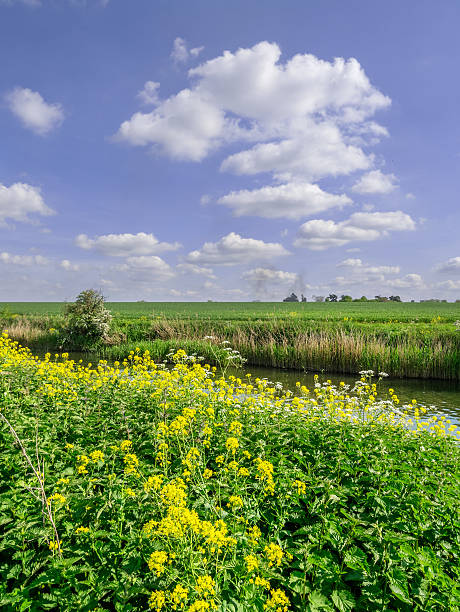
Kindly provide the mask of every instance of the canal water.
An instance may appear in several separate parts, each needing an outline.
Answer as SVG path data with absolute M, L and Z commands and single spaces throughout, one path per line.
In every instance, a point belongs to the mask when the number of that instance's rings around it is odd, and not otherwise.
M 460 425 L 460 381 L 446 381 L 431 379 L 398 379 L 388 377 L 381 380 L 377 383 L 378 397 L 388 399 L 388 389 L 394 389 L 401 403 L 408 403 L 413 399 L 427 408 L 427 415 L 445 416 L 455 424 Z M 297 381 L 311 390 L 314 385 L 314 373 L 252 366 L 248 366 L 243 370 L 227 370 L 227 374 L 231 374 L 241 377 L 247 373 L 251 373 L 254 377 L 265 378 L 273 382 L 281 382 L 284 388 L 294 390 Z M 358 379 L 360 375 L 330 374 L 318 374 L 320 383 L 330 379 L 333 384 L 338 384 L 342 381 L 348 384 L 352 384 Z

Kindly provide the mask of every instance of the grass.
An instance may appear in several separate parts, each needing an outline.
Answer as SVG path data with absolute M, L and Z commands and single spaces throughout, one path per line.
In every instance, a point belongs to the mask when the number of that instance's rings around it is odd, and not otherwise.
M 243 611 L 460 611 L 460 516 L 459 512 L 460 450 L 455 428 L 445 421 L 426 420 L 417 402 L 402 407 L 394 391 L 379 399 L 378 383 L 363 376 L 354 386 L 320 384 L 309 390 L 299 385 L 294 395 L 259 379 L 216 378 L 211 369 L 194 363 L 180 350 L 174 356 L 175 367 L 169 371 L 155 365 L 148 354 L 132 356 L 126 363 L 81 367 L 68 360 L 38 359 L 5 337 L 0 342 L 0 523 L 4 532 L 0 547 L 0 607 L 9 610 L 170 610 L 234 612 Z
M 157 358 L 162 358 L 172 348 L 183 346 L 190 352 L 196 352 L 214 364 L 215 348 L 226 342 L 241 353 L 250 365 L 255 365 L 345 373 L 356 373 L 363 369 L 387 372 L 393 376 L 460 380 L 460 334 L 454 323 L 460 319 L 460 304 L 373 303 L 198 303 L 107 303 L 113 314 L 111 342 L 88 347 L 108 358 L 123 358 L 138 346 L 149 349 Z M 79 348 L 65 343 L 63 315 L 58 313 L 63 304 L 23 304 L 11 304 L 0 319 L 0 323 L 15 339 L 38 350 L 58 350 Z M 204 341 L 205 336 L 213 336 L 213 341 Z

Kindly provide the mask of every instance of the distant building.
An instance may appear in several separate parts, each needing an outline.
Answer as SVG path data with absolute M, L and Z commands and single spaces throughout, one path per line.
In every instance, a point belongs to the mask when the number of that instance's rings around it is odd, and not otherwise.
M 299 302 L 299 300 L 296 294 L 295 293 L 291 293 L 290 296 L 287 297 L 283 299 L 283 302 Z

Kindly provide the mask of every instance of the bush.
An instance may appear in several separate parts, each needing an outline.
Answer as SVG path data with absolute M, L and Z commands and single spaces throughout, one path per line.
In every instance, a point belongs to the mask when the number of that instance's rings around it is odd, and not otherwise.
M 112 315 L 105 307 L 105 299 L 101 292 L 93 289 L 88 289 L 81 292 L 77 297 L 74 303 L 67 304 L 65 311 L 65 325 L 64 329 L 65 341 L 80 348 L 92 344 L 108 340 Z

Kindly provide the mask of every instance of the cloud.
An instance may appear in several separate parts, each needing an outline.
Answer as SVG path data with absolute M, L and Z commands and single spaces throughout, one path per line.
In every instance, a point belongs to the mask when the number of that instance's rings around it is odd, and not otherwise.
M 460 280 L 448 280 L 441 282 L 436 285 L 438 288 L 450 291 L 451 290 L 460 290 Z
M 332 62 L 323 61 L 310 54 L 296 55 L 284 63 L 280 62 L 281 51 L 277 44 L 264 41 L 249 48 L 243 48 L 233 53 L 228 51 L 188 71 L 191 87 L 182 90 L 163 101 L 151 113 L 136 113 L 119 127 L 117 138 L 135 146 L 152 146 L 173 159 L 200 161 L 220 147 L 231 142 L 259 142 L 254 148 L 229 157 L 222 165 L 222 169 L 244 174 L 268 171 L 286 176 L 300 175 L 304 180 L 319 176 L 342 174 L 371 167 L 372 159 L 358 147 L 347 143 L 348 134 L 357 129 L 362 133 L 370 117 L 379 110 L 388 107 L 390 100 L 372 86 L 357 60 L 337 58 Z M 176 39 L 172 55 L 178 61 L 186 61 L 188 51 L 184 39 Z M 377 129 L 372 121 L 374 138 Z
M 60 126 L 64 119 L 64 113 L 61 104 L 48 104 L 39 93 L 26 88 L 18 87 L 6 94 L 6 100 L 11 111 L 20 119 L 24 126 L 36 133 L 43 136 Z
M 280 141 L 257 144 L 250 149 L 241 151 L 226 158 L 221 165 L 221 170 L 231 172 L 240 175 L 252 175 L 267 172 L 273 173 L 275 178 L 282 180 L 291 180 L 295 178 L 315 180 L 329 176 L 345 175 L 355 171 L 369 168 L 372 162 L 372 157 L 367 156 L 360 148 L 346 143 L 338 126 L 329 121 L 322 121 L 316 124 L 313 120 L 305 119 L 302 125 L 295 124 L 283 130 L 285 138 Z
M 349 258 L 342 261 L 337 264 L 337 268 L 345 268 L 347 272 L 347 276 L 337 276 L 334 281 L 335 286 L 343 287 L 357 285 L 364 285 L 372 283 L 387 283 L 386 275 L 397 275 L 400 271 L 400 266 L 385 266 L 387 265 L 376 266 L 365 263 L 360 258 Z
M 180 273 L 189 275 L 190 274 L 194 275 L 203 276 L 211 279 L 215 279 L 217 278 L 213 272 L 211 268 L 190 263 L 182 263 L 175 266 Z
M 250 261 L 266 260 L 290 254 L 280 243 L 266 243 L 261 240 L 243 238 L 237 234 L 232 232 L 215 243 L 209 242 L 205 243 L 201 249 L 190 252 L 187 257 L 187 262 L 197 264 L 234 265 L 246 263 Z
M 76 237 L 75 244 L 79 247 L 86 250 L 95 250 L 104 255 L 119 257 L 124 257 L 132 255 L 147 255 L 167 251 L 176 250 L 182 246 L 178 243 L 161 243 L 153 234 L 149 234 L 142 232 L 135 234 L 126 233 L 124 234 L 112 234 L 97 236 L 93 239 L 89 238 L 86 234 L 81 234 Z
M 160 102 L 158 94 L 158 90 L 160 86 L 160 83 L 152 81 L 146 81 L 144 85 L 143 89 L 138 92 L 137 97 L 141 100 L 143 104 L 150 105 L 156 105 Z
M 288 272 L 266 268 L 259 268 L 261 267 L 247 271 L 242 274 L 242 279 L 252 282 L 274 282 L 291 284 L 297 281 L 298 277 L 297 273 Z
M 425 287 L 425 283 L 420 275 L 412 273 L 413 274 L 408 274 L 401 278 L 394 279 L 387 281 L 391 286 L 399 288 L 421 288 Z
M 325 192 L 317 185 L 306 183 L 288 183 L 283 185 L 273 186 L 266 186 L 259 189 L 234 191 L 220 198 L 217 203 L 231 207 L 236 216 L 258 216 L 268 218 L 286 218 L 297 219 L 319 213 L 334 207 L 342 207 L 353 202 L 345 195 L 336 195 Z
M 171 57 L 175 63 L 179 63 L 186 62 L 188 58 L 188 53 L 187 46 L 185 40 L 180 37 L 178 37 L 174 40 L 173 47 L 171 54 Z
M 436 269 L 442 273 L 447 273 L 460 274 L 460 257 L 453 257 L 444 262 L 438 265 Z
M 16 183 L 8 187 L 0 183 L 0 225 L 4 225 L 6 220 L 9 219 L 20 222 L 32 222 L 28 214 L 34 214 L 46 216 L 54 214 L 54 211 L 45 204 L 39 188 L 23 183 Z
M 7 252 L 2 252 L 0 255 L 0 262 L 6 264 L 10 264 L 22 266 L 39 265 L 46 265 L 50 262 L 48 259 L 40 255 L 13 255 Z
M 60 263 L 60 267 L 67 271 L 78 271 L 79 269 L 79 265 L 77 264 L 73 264 L 67 259 L 63 259 Z
M 306 247 L 312 250 L 322 250 L 332 247 L 342 246 L 351 242 L 362 241 L 373 241 L 387 235 L 391 231 L 406 231 L 415 229 L 415 223 L 409 215 L 400 211 L 392 212 L 361 212 L 352 214 L 347 220 L 337 223 L 331 220 L 324 220 L 318 219 L 309 221 L 300 226 L 294 245 L 300 247 Z
M 200 54 L 204 48 L 203 46 L 193 48 L 189 50 L 186 41 L 182 37 L 177 37 L 173 43 L 173 48 L 171 53 L 171 57 L 175 64 L 184 63 L 188 61 L 190 56 L 194 58 Z
M 361 259 L 357 258 L 350 258 L 342 261 L 337 264 L 337 267 L 344 267 L 353 269 L 356 273 L 356 271 L 367 276 L 375 275 L 394 274 L 398 274 L 400 271 L 400 266 L 373 266 L 368 264 L 364 264 Z
M 372 170 L 361 177 L 352 187 L 353 191 L 360 194 L 384 194 L 389 193 L 397 187 L 397 180 L 394 174 L 384 174 L 379 170 Z
M 41 0 L 0 0 L 0 4 L 12 5 L 17 4 L 24 4 L 28 6 L 34 7 L 41 6 Z
M 125 263 L 116 265 L 114 269 L 120 272 L 127 272 L 130 277 L 143 276 L 147 275 L 149 278 L 152 277 L 156 279 L 169 279 L 176 275 L 173 270 L 164 260 L 157 256 L 154 255 L 144 256 L 138 256 L 128 257 Z
M 152 145 L 168 156 L 176 160 L 201 161 L 214 149 L 218 147 L 224 131 L 226 122 L 223 112 L 215 106 L 189 89 L 184 89 L 178 94 L 164 101 L 153 111 L 149 113 L 135 113 L 129 120 L 122 123 L 114 139 L 136 146 Z

